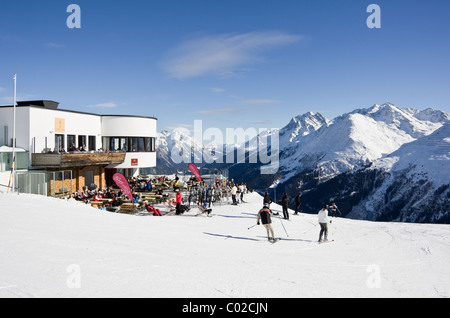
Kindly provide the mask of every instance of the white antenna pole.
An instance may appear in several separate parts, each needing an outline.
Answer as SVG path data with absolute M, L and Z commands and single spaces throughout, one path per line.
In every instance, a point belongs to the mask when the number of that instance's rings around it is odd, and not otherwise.
M 17 74 L 14 74 L 14 95 L 13 114 L 13 155 L 12 174 L 12 191 L 14 194 L 15 190 L 15 166 L 16 160 L 15 156 L 16 144 L 16 86 Z

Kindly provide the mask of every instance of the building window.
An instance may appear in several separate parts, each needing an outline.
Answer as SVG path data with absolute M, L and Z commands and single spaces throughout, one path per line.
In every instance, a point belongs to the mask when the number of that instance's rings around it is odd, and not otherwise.
M 0 126 L 0 146 L 7 145 L 8 141 L 8 126 Z
M 124 137 L 120 138 L 120 147 L 121 151 L 123 151 L 127 152 L 128 151 L 128 147 L 129 141 L 128 143 L 128 138 L 122 138 Z
M 114 138 L 110 138 L 110 144 L 108 148 L 112 151 L 118 151 L 120 148 L 120 138 L 118 138 L 112 137 Z
M 103 137 L 102 141 L 103 143 L 103 149 L 113 151 L 138 152 L 155 152 L 155 137 Z
M 86 136 L 82 135 L 79 135 L 78 138 L 78 148 L 81 150 L 86 150 Z
M 144 152 L 146 151 L 145 147 L 145 143 L 144 138 L 138 138 L 139 152 Z
M 155 152 L 155 138 L 151 137 L 146 137 L 145 140 L 145 152 Z
M 145 151 L 147 152 L 151 152 L 152 147 L 151 144 L 151 138 L 145 138 Z
M 140 138 L 133 137 L 129 139 L 131 139 L 131 148 L 128 150 L 131 152 L 139 152 L 139 144 L 138 139 Z
M 67 143 L 68 149 L 66 150 L 71 151 L 75 151 L 76 149 L 76 136 L 74 135 L 67 135 Z
M 64 137 L 64 135 L 62 134 L 55 134 L 55 151 L 59 152 L 63 152 L 61 151 L 65 150 Z
M 103 137 L 102 140 L 102 147 L 104 151 L 108 151 L 111 150 L 110 147 L 110 139 L 112 138 L 108 137 Z
M 88 148 L 89 146 L 88 150 L 91 151 L 95 151 L 96 149 L 96 136 L 89 136 L 89 143 Z
M 29 156 L 28 152 L 16 152 L 15 157 L 16 155 L 16 161 L 14 165 L 15 166 L 15 170 L 24 170 L 28 169 L 29 165 Z M 0 153 L 0 172 L 9 171 L 13 168 L 12 167 L 13 157 L 12 152 L 4 152 Z

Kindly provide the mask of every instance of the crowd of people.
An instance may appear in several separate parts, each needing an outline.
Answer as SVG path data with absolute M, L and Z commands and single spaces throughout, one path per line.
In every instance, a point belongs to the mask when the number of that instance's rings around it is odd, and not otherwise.
M 100 189 L 101 190 L 94 188 L 96 189 L 91 190 L 90 191 L 88 187 L 84 187 L 83 191 L 79 190 L 77 192 L 73 192 L 72 194 L 72 198 L 77 201 L 81 201 L 87 204 L 91 204 L 91 201 L 100 201 L 100 199 L 106 198 L 111 199 L 115 199 L 121 196 L 122 196 L 122 192 L 116 193 L 116 191 L 111 189 L 112 188 Z
M 199 182 L 194 176 L 183 182 L 176 174 L 173 179 L 163 176 L 148 178 L 134 177 L 127 179 L 133 192 L 133 206 L 138 211 L 143 211 L 159 217 L 170 212 L 179 216 L 194 207 L 198 209 L 198 215 L 203 214 L 210 216 L 214 205 L 230 204 L 235 205 L 245 202 L 245 196 L 250 190 L 245 183 L 236 183 L 232 180 L 218 178 L 208 182 Z M 104 210 L 119 212 L 123 202 L 130 202 L 120 189 L 107 188 L 99 190 L 95 187 L 91 190 L 85 187 L 84 191 L 77 191 L 72 194 L 72 199 L 86 203 L 105 201 L 97 207 Z M 268 240 L 272 242 L 277 241 L 272 226 L 271 216 L 280 214 L 277 211 L 273 212 L 269 206 L 274 202 L 267 191 L 263 198 L 263 206 L 257 215 L 257 225 L 262 223 L 267 231 Z M 318 214 L 318 221 L 320 225 L 319 242 L 328 242 L 328 224 L 332 222 L 328 216 L 335 217 L 342 214 L 334 202 L 329 206 L 325 204 Z M 286 191 L 278 203 L 282 206 L 283 219 L 289 220 L 289 207 L 291 201 Z M 152 193 L 162 196 L 160 202 L 165 208 L 164 212 L 154 206 L 144 197 L 145 193 Z M 295 205 L 294 215 L 298 215 L 301 204 L 301 192 L 295 196 L 293 201 Z
M 214 182 L 198 182 L 194 176 L 183 182 L 176 174 L 175 177 L 162 176 L 154 177 L 131 177 L 127 179 L 133 194 L 133 202 L 136 206 L 134 212 L 148 211 L 156 215 L 162 215 L 160 209 L 155 209 L 145 198 L 145 194 L 152 193 L 158 195 L 163 198 L 157 202 L 163 204 L 167 213 L 174 212 L 178 215 L 190 210 L 192 205 L 205 208 L 210 214 L 212 205 L 220 205 L 229 203 L 236 204 L 244 202 L 244 195 L 249 191 L 245 183 L 235 184 L 232 180 L 215 178 Z M 72 193 L 71 198 L 78 201 L 93 205 L 103 210 L 118 212 L 123 203 L 129 203 L 130 201 L 120 189 L 116 188 L 108 187 L 104 189 L 98 189 L 96 185 L 92 185 Z M 102 204 L 94 204 L 97 202 L 102 202 Z
M 233 180 L 215 178 L 214 182 L 198 182 L 194 176 L 185 182 L 181 182 L 176 175 L 174 181 L 172 184 L 173 189 L 176 194 L 175 198 L 171 198 L 164 202 L 164 206 L 169 210 L 175 210 L 175 213 L 178 215 L 190 210 L 193 203 L 197 207 L 202 207 L 201 210 L 207 209 L 209 215 L 212 210 L 211 207 L 214 205 L 221 205 L 230 203 L 234 205 L 244 202 L 244 195 L 250 191 L 244 183 L 235 184 Z M 184 192 L 184 196 L 180 193 Z
M 110 188 L 102 189 L 95 189 L 91 190 L 85 186 L 83 191 L 79 190 L 77 192 L 73 192 L 71 198 L 84 203 L 93 205 L 97 202 L 102 204 L 96 204 L 96 208 L 97 207 L 102 210 L 107 210 L 117 212 L 119 211 L 122 204 L 129 201 L 120 189 L 116 190 Z M 143 203 L 142 199 L 139 195 L 135 194 L 133 196 L 133 203 L 139 206 Z

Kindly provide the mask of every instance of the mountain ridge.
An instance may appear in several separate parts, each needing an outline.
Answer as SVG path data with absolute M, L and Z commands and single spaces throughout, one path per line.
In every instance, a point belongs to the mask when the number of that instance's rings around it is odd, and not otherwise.
M 261 175 L 260 170 L 265 166 L 261 163 L 253 164 L 248 163 L 230 164 L 211 163 L 211 158 L 207 159 L 210 164 L 197 164 L 201 167 L 229 169 L 230 176 L 238 182 L 247 182 L 249 186 L 262 192 L 268 189 L 274 194 L 275 188 L 279 197 L 285 191 L 293 198 L 298 192 L 304 193 L 304 207 L 307 212 L 315 212 L 326 197 L 335 199 L 345 206 L 349 217 L 374 219 L 368 210 L 365 216 L 362 212 L 365 208 L 362 204 L 372 192 L 382 191 L 381 183 L 386 185 L 385 178 L 399 173 L 387 164 L 400 154 L 403 158 L 401 162 L 412 161 L 403 152 L 396 153 L 406 145 L 417 142 L 415 153 L 420 153 L 420 145 L 425 142 L 427 135 L 436 138 L 433 134 L 450 122 L 450 116 L 445 112 L 429 108 L 422 110 L 411 108 L 400 108 L 388 102 L 381 105 L 376 104 L 371 107 L 358 109 L 341 115 L 330 121 L 319 113 L 310 112 L 292 117 L 286 126 L 276 131 L 266 131 L 264 137 L 278 133 L 280 154 L 278 171 L 271 175 Z M 434 191 L 445 185 L 445 181 L 438 177 L 442 172 L 427 173 L 428 182 L 432 183 Z M 446 142 L 441 140 L 444 154 L 435 153 L 442 158 L 441 162 L 449 171 L 450 155 L 445 147 Z M 324 192 L 327 187 L 333 188 L 333 183 L 339 184 L 350 192 L 331 190 Z M 435 196 L 440 203 L 447 192 L 441 189 Z M 449 129 L 445 128 L 439 133 L 444 135 L 443 140 L 450 140 Z M 251 143 L 239 145 L 249 152 L 256 150 L 250 147 Z M 402 212 L 403 217 L 391 219 L 400 220 L 415 220 Z M 378 210 L 383 204 L 389 206 L 392 202 L 386 199 L 383 203 L 377 202 Z M 421 165 L 429 166 L 432 171 L 431 162 L 425 160 Z M 403 208 L 392 208 L 391 214 L 395 214 Z M 363 183 L 372 180 L 373 186 L 368 187 Z M 383 211 L 376 215 L 389 219 Z M 343 179 L 345 175 L 350 179 L 346 183 Z M 417 209 L 425 207 L 417 203 Z M 225 151 L 215 154 L 224 156 Z M 413 188 L 419 185 L 410 183 Z M 402 182 L 404 187 L 409 183 Z M 419 213 L 411 210 L 411 214 Z M 354 181 L 355 185 L 347 184 Z M 179 146 L 185 149 L 187 145 Z M 195 146 L 195 141 L 190 144 Z M 361 194 L 355 197 L 355 193 Z

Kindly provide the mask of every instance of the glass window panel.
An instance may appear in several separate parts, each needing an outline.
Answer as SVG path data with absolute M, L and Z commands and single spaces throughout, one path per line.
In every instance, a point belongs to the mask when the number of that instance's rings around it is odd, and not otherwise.
M 132 137 L 131 140 L 131 152 L 138 152 L 138 138 L 134 137 Z
M 120 149 L 121 151 L 128 152 L 128 138 L 124 137 L 123 137 L 121 138 L 120 139 Z
M 111 140 L 111 149 L 109 150 L 113 151 L 116 151 L 120 149 L 120 139 L 117 137 L 112 137 Z

